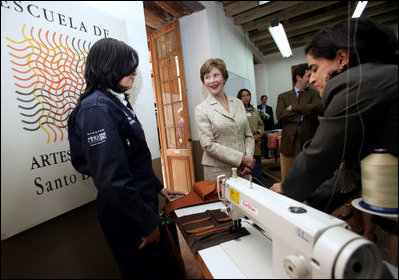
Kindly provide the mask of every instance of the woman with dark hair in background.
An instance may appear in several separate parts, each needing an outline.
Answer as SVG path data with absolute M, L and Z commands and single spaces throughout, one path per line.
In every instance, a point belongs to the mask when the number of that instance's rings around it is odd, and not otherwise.
M 345 162 L 345 168 L 353 169 L 360 179 L 360 161 L 377 149 L 384 149 L 396 157 L 398 156 L 398 88 L 397 39 L 393 32 L 367 19 L 351 19 L 342 22 L 317 34 L 308 44 L 305 49 L 307 56 L 308 63 L 312 71 L 310 82 L 319 92 L 323 102 L 324 116 L 320 120 L 320 124 L 313 139 L 305 144 L 302 151 L 295 160 L 284 181 L 273 185 L 271 189 L 302 202 L 326 180 L 332 177 L 334 171 L 341 163 Z M 379 217 L 374 215 L 377 224 L 390 233 L 391 253 L 391 262 L 397 266 L 397 222 Z
M 80 96 L 77 106 L 72 112 L 68 121 L 68 129 L 72 164 L 77 171 L 91 176 L 98 191 L 97 198 L 98 217 L 106 238 L 124 278 L 135 279 L 154 279 L 171 276 L 176 277 L 176 270 L 166 246 L 160 227 L 158 194 L 162 194 L 169 201 L 169 194 L 183 194 L 167 191 L 153 172 L 151 156 L 142 127 L 124 92 L 132 87 L 139 61 L 137 52 L 125 43 L 111 38 L 105 38 L 96 42 L 91 48 L 87 57 L 84 76 L 87 84 L 85 92 Z
M 262 151 L 262 141 L 264 130 L 264 124 L 260 116 L 258 111 L 250 104 L 251 98 L 251 94 L 249 90 L 245 89 L 240 89 L 236 97 L 241 100 L 245 106 L 247 119 L 254 137 L 255 143 L 254 157 L 255 161 L 255 165 L 252 172 L 252 176 L 256 179 L 256 184 L 263 185 L 262 179 L 263 177 L 261 168 L 262 162 L 261 163 Z

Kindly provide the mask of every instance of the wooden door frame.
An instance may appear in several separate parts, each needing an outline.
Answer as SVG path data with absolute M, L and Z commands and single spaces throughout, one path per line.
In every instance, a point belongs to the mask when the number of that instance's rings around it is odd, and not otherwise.
M 161 88 L 159 78 L 159 67 L 157 59 L 155 56 L 154 48 L 156 48 L 155 39 L 160 34 L 166 33 L 174 29 L 176 36 L 176 49 L 178 54 L 179 72 L 181 80 L 182 101 L 183 111 L 183 116 L 186 126 L 187 151 L 190 159 L 189 166 L 190 164 L 191 184 L 190 188 L 194 184 L 195 178 L 193 162 L 192 145 L 189 124 L 185 79 L 180 32 L 179 21 L 176 20 L 156 31 L 151 34 L 150 43 L 150 49 L 153 73 L 155 95 L 156 103 L 158 127 L 161 149 L 161 155 L 163 168 L 162 172 L 165 179 L 164 185 L 169 189 L 172 184 L 171 178 L 167 152 L 167 140 L 163 125 L 165 122 L 165 117 L 162 106 L 158 106 L 162 101 L 160 94 L 161 92 Z

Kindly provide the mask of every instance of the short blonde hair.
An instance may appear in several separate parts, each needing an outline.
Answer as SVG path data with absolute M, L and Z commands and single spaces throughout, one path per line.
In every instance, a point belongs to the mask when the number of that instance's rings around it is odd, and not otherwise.
M 214 66 L 220 70 L 225 81 L 226 82 L 228 78 L 228 72 L 226 68 L 226 65 L 224 61 L 218 58 L 214 58 L 216 59 L 207 59 L 201 67 L 200 72 L 200 78 L 203 84 L 204 82 L 204 78 L 205 74 L 209 73 Z

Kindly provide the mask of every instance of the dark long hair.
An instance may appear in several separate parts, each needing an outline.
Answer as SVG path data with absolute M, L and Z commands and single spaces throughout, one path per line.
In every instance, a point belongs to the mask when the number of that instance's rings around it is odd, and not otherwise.
M 139 63 L 138 53 L 134 49 L 123 42 L 112 38 L 104 38 L 95 42 L 89 51 L 86 61 L 84 76 L 86 83 L 86 88 L 83 94 L 79 97 L 79 101 L 81 101 L 96 90 L 99 90 L 114 100 L 114 96 L 110 93 L 108 89 L 121 93 L 127 90 L 119 85 L 119 81 L 124 77 L 131 75 L 135 72 Z
M 240 89 L 237 94 L 237 98 L 241 100 L 242 95 L 244 91 L 247 91 L 249 93 L 250 97 L 252 97 L 251 92 L 247 89 Z M 254 108 L 251 104 L 250 102 L 248 105 L 248 108 L 252 109 L 250 110 L 253 111 L 254 109 Z
M 376 23 L 368 19 L 362 18 L 357 18 L 349 20 L 345 20 L 329 28 L 324 29 L 317 34 L 313 38 L 305 47 L 305 54 L 310 55 L 315 58 L 325 58 L 332 61 L 336 56 L 339 50 L 346 50 L 349 54 L 349 67 L 353 67 L 368 62 L 379 62 L 387 64 L 397 64 L 397 56 L 398 42 L 394 32 L 387 27 Z

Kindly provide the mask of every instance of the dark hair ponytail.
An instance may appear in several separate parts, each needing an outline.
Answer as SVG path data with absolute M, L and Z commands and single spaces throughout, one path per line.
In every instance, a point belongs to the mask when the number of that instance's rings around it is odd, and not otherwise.
M 126 89 L 120 87 L 119 82 L 122 78 L 133 74 L 136 70 L 139 63 L 138 53 L 131 47 L 124 42 L 111 38 L 103 38 L 94 43 L 94 44 L 90 49 L 86 61 L 84 76 L 86 83 L 86 88 L 83 94 L 79 98 L 79 102 L 96 90 L 99 90 L 108 96 L 113 99 L 113 95 L 107 89 L 111 89 L 116 92 L 124 92 Z

